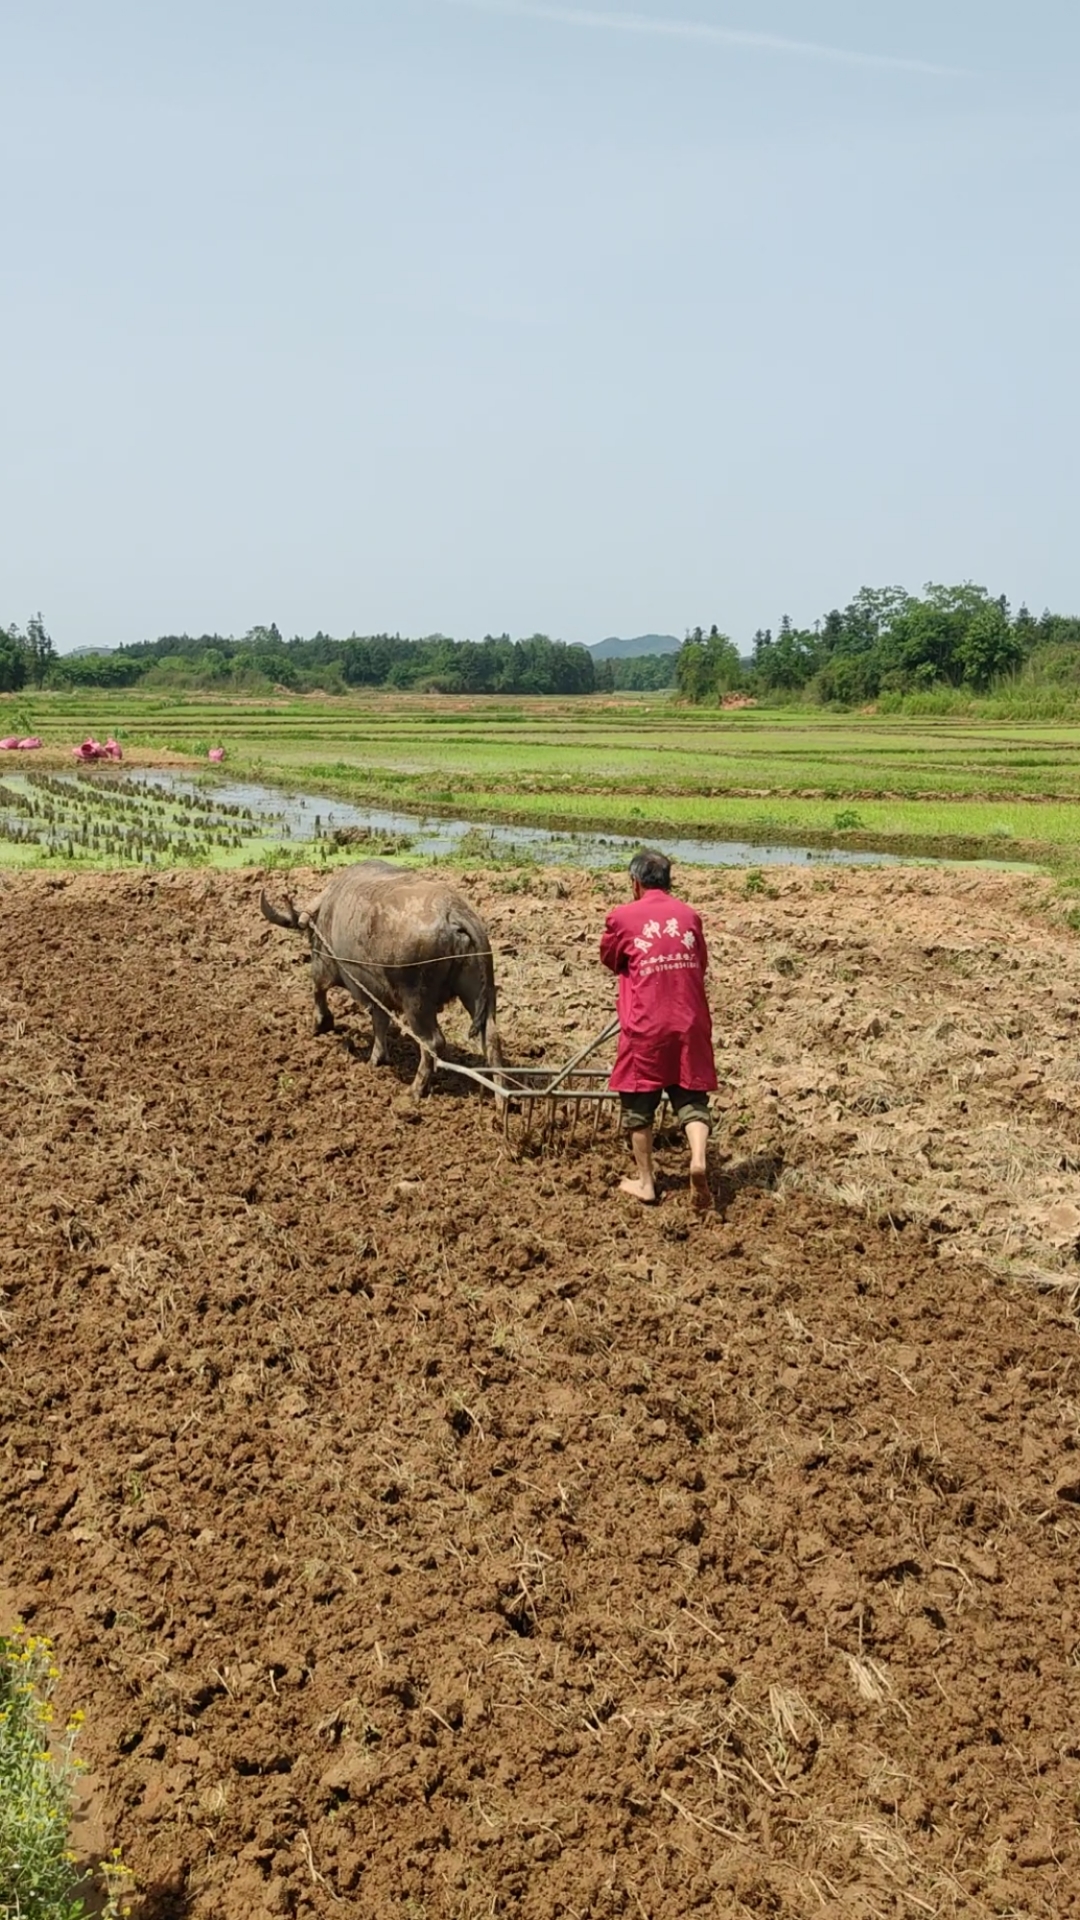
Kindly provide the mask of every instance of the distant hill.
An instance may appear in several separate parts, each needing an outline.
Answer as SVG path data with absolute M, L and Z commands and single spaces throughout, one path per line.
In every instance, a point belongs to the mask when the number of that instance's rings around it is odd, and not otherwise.
M 675 636 L 663 634 L 646 634 L 631 638 L 609 637 L 589 648 L 594 660 L 611 659 L 626 659 L 649 655 L 664 655 L 678 651 L 682 643 Z

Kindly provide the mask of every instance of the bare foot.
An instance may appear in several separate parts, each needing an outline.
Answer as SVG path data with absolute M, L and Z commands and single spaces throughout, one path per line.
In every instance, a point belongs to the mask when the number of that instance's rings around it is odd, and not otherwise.
M 710 1211 L 714 1205 L 706 1170 L 692 1170 L 690 1174 L 690 1191 L 691 1203 L 695 1211 L 702 1213 Z
M 656 1203 L 656 1195 L 654 1186 L 642 1180 L 629 1177 L 625 1177 L 620 1180 L 620 1191 L 647 1205 L 652 1205 Z

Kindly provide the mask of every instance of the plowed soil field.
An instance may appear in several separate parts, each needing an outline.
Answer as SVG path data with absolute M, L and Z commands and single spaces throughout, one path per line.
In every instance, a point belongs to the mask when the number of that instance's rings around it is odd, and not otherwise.
M 302 944 L 258 917 L 258 876 L 2 877 L 0 899 L 0 1586 L 61 1654 L 67 1705 L 81 1704 L 105 1829 L 134 1865 L 146 1920 L 395 1914 L 433 1920 L 560 1916 L 1080 1914 L 1080 1478 L 1078 942 L 1052 915 L 1044 884 L 991 875 L 796 874 L 749 893 L 743 875 L 685 882 L 706 917 L 722 1086 L 713 1215 L 691 1215 L 680 1146 L 664 1146 L 661 1205 L 645 1211 L 617 1193 L 626 1153 L 612 1136 L 541 1158 L 506 1144 L 485 1098 L 445 1076 L 419 1111 L 404 1097 L 416 1056 L 404 1040 L 381 1072 L 365 1064 L 366 1018 L 314 1040 Z M 486 874 L 464 882 L 491 925 L 510 1058 L 564 1059 L 605 1022 L 613 1000 L 594 953 L 614 880 Z

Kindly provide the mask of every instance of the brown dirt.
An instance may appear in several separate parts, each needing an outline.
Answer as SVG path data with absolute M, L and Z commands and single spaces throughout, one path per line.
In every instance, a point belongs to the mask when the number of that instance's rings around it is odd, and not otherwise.
M 47 770 L 72 771 L 78 764 L 73 753 L 80 740 L 72 739 L 70 744 L 46 744 L 42 748 L 22 753 L 10 750 L 0 758 L 0 776 Z M 124 747 L 123 765 L 130 769 L 149 768 L 169 768 L 180 769 L 206 764 L 202 758 L 169 749 L 142 747 Z M 93 764 L 109 768 L 115 764 L 107 761 Z
M 8 1226 L 0 1252 L 0 1584 L 59 1647 L 109 1821 L 139 1876 L 145 1915 L 254 1920 L 266 1915 L 551 1916 L 1080 1914 L 1080 1379 L 1073 1291 L 1080 1212 L 1075 941 L 1046 917 L 1042 885 L 984 875 L 797 875 L 753 895 L 736 875 L 702 879 L 725 1107 L 716 1153 L 722 1214 L 692 1218 L 681 1150 L 665 1148 L 662 1206 L 637 1212 L 615 1192 L 625 1159 L 614 1139 L 542 1162 L 509 1154 L 485 1101 L 443 1083 L 418 1115 L 401 1097 L 414 1062 L 405 1042 L 382 1074 L 349 1050 L 363 1018 L 314 1041 L 300 946 L 259 919 L 253 876 L 0 878 L 0 1173 Z M 493 929 L 510 1054 L 564 1058 L 611 1010 L 593 953 L 612 882 L 474 874 L 467 884 Z

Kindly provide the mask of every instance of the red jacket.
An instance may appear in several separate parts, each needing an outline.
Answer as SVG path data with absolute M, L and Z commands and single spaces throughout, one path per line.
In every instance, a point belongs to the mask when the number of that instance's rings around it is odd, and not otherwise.
M 669 893 L 654 888 L 608 914 L 600 949 L 601 961 L 618 976 L 618 1011 L 622 1030 L 610 1085 L 617 1092 L 644 1092 L 676 1084 L 688 1091 L 707 1091 L 717 1088 L 711 1020 L 703 982 L 708 960 L 701 919 L 694 909 Z

